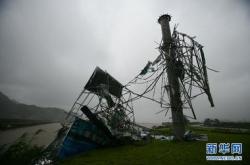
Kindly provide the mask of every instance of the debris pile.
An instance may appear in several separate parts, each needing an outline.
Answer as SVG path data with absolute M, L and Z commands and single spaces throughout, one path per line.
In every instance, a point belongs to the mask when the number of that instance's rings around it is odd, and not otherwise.
M 59 157 L 62 158 L 84 152 L 98 147 L 109 146 L 113 146 L 119 144 L 121 138 L 128 136 L 132 138 L 132 135 L 136 135 L 135 128 L 133 127 L 134 123 L 134 114 L 133 109 L 129 107 L 129 102 L 125 103 L 126 101 L 122 96 L 123 85 L 115 79 L 108 73 L 104 71 L 97 66 L 92 75 L 77 99 L 73 105 L 68 115 L 66 120 L 66 124 L 73 122 L 59 152 Z
M 162 27 L 163 37 L 162 42 L 158 44 L 159 56 L 153 62 L 149 61 L 139 74 L 125 85 L 123 85 L 109 74 L 97 66 L 93 73 L 74 103 L 67 116 L 62 131 L 58 134 L 58 138 L 48 147 L 46 151 L 47 155 L 54 155 L 49 157 L 45 155 L 46 160 L 54 157 L 62 159 L 69 156 L 88 151 L 94 148 L 119 145 L 126 139 L 132 140 L 144 139 L 149 136 L 149 131 L 139 132 L 139 126 L 135 122 L 133 102 L 140 99 L 146 99 L 154 102 L 160 105 L 160 111 L 156 113 L 165 112 L 165 117 L 171 109 L 174 131 L 174 136 L 167 136 L 159 135 L 151 136 L 156 139 L 165 140 L 181 139 L 189 141 L 198 140 L 207 140 L 207 135 L 196 135 L 188 131 L 185 133 L 185 127 L 178 134 L 177 125 L 185 125 L 185 117 L 196 119 L 191 100 L 202 94 L 206 94 L 212 107 L 214 106 L 208 82 L 207 69 L 209 69 L 206 65 L 204 54 L 202 46 L 191 37 L 183 33 L 178 32 L 175 27 L 171 36 L 168 22 L 172 18 L 168 15 L 162 15 L 158 21 Z M 192 115 L 183 115 L 182 109 L 189 111 Z

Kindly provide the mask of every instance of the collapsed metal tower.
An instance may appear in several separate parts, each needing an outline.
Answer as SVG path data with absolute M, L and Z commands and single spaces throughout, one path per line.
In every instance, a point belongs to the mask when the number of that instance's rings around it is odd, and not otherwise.
M 125 85 L 123 85 L 106 72 L 97 67 L 81 93 L 74 103 L 68 115 L 67 121 L 73 121 L 75 116 L 84 119 L 91 118 L 86 111 L 83 110 L 84 105 L 88 107 L 90 112 L 97 116 L 106 125 L 107 125 L 113 135 L 121 135 L 128 132 L 132 133 L 134 128 L 135 121 L 134 117 L 133 102 L 144 98 L 159 104 L 161 109 L 159 112 L 165 111 L 165 115 L 167 115 L 169 110 L 171 110 L 174 134 L 177 139 L 181 140 L 184 138 L 185 128 L 185 118 L 190 117 L 196 120 L 196 116 L 192 104 L 192 99 L 203 94 L 206 94 L 212 107 L 214 106 L 213 100 L 210 91 L 208 80 L 207 69 L 213 70 L 207 67 L 203 50 L 203 46 L 193 39 L 196 37 L 191 37 L 186 34 L 177 31 L 177 27 L 175 26 L 171 35 L 169 23 L 171 19 L 171 15 L 162 15 L 158 20 L 162 30 L 162 41 L 159 43 L 158 48 L 160 54 L 153 62 L 149 61 L 139 74 Z M 188 115 L 186 110 L 190 110 L 192 116 Z
M 158 22 L 161 26 L 162 32 L 162 40 L 158 47 L 160 54 L 153 62 L 149 61 L 139 74 L 135 78 L 125 85 L 124 89 L 129 91 L 128 93 L 132 94 L 131 100 L 135 101 L 140 98 L 145 98 L 160 104 L 161 108 L 160 112 L 166 111 L 166 115 L 171 109 L 174 135 L 176 139 L 183 140 L 185 131 L 186 117 L 197 119 L 192 104 L 192 100 L 198 96 L 206 94 L 211 105 L 211 107 L 214 107 L 214 103 L 210 91 L 208 80 L 207 69 L 218 72 L 207 67 L 203 50 L 203 46 L 193 39 L 196 37 L 191 37 L 186 34 L 177 31 L 177 27 L 175 26 L 171 35 L 169 23 L 171 19 L 171 15 L 163 15 L 159 17 Z M 142 86 L 145 85 L 143 92 L 139 93 L 134 90 L 136 85 Z M 186 110 L 190 110 L 192 115 L 187 115 Z M 185 110 L 185 113 L 182 111 Z
M 171 15 L 163 15 L 159 17 L 158 22 L 161 26 L 162 32 L 162 42 L 158 45 L 159 55 L 153 62 L 149 61 L 139 74 L 125 85 L 123 85 L 108 73 L 97 67 L 72 106 L 65 121 L 64 126 L 59 132 L 57 137 L 46 149 L 43 156 L 37 161 L 44 165 L 44 160 L 54 159 L 55 157 L 62 158 L 89 150 L 101 146 L 119 145 L 119 139 L 128 136 L 133 140 L 132 136 L 137 134 L 133 106 L 133 102 L 142 99 L 147 99 L 155 103 L 159 104 L 161 109 L 158 113 L 165 111 L 165 117 L 171 109 L 174 135 L 176 139 L 183 140 L 185 131 L 185 117 L 197 119 L 192 105 L 192 100 L 198 96 L 206 94 L 211 105 L 213 108 L 214 104 L 210 91 L 208 80 L 207 69 L 218 72 L 207 67 L 203 50 L 203 46 L 186 34 L 177 31 L 175 26 L 171 35 L 169 23 L 171 19 Z M 192 116 L 188 115 L 186 110 L 190 110 Z M 66 126 L 70 123 L 70 128 Z
M 123 85 L 114 78 L 108 73 L 104 71 L 97 66 L 84 88 L 80 93 L 73 105 L 66 119 L 68 123 L 73 122 L 75 116 L 85 120 L 93 120 L 93 116 L 97 118 L 112 131 L 110 133 L 116 136 L 119 136 L 125 133 L 133 133 L 133 127 L 135 119 L 134 118 L 134 113 L 133 109 L 130 104 L 132 102 L 126 100 L 123 96 L 122 91 L 123 93 Z
M 158 19 L 158 23 L 161 25 L 162 33 L 162 43 L 159 48 L 161 53 L 164 57 L 166 61 L 167 72 L 168 76 L 168 83 L 166 87 L 168 91 L 171 108 L 172 116 L 173 127 L 174 133 L 176 138 L 180 140 L 184 138 L 185 128 L 185 124 L 183 112 L 183 104 L 187 103 L 193 114 L 194 120 L 196 118 L 191 101 L 191 99 L 197 96 L 192 96 L 192 88 L 196 87 L 200 88 L 201 93 L 198 94 L 206 93 L 212 107 L 214 106 L 213 100 L 211 95 L 209 86 L 208 82 L 207 69 L 204 54 L 202 48 L 202 46 L 191 37 L 183 33 L 177 32 L 175 27 L 171 37 L 171 33 L 169 23 L 171 19 L 171 15 L 163 15 Z M 185 98 L 182 102 L 182 95 Z

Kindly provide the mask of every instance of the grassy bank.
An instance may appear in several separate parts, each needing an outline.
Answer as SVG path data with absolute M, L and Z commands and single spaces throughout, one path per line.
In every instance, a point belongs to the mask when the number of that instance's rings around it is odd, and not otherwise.
M 24 135 L 19 138 L 15 143 L 8 147 L 9 148 L 5 151 L 1 151 L 5 149 L 5 146 L 0 146 L 0 164 L 3 165 L 29 165 L 33 159 L 39 157 L 40 154 L 42 153 L 43 147 L 34 146 L 30 144 L 30 139 L 27 138 L 24 133 Z
M 99 149 L 86 153 L 76 156 L 70 158 L 60 162 L 60 164 L 67 165 L 132 165 L 158 165 L 164 164 L 168 165 L 175 164 L 185 165 L 202 164 L 249 164 L 250 160 L 250 134 L 238 134 L 222 133 L 204 130 L 198 130 L 194 132 L 204 133 L 208 134 L 209 140 L 208 142 L 220 143 L 221 142 L 239 142 L 243 143 L 243 161 L 237 162 L 232 162 L 228 161 L 224 162 L 214 162 L 205 160 L 206 152 L 206 142 L 179 142 L 157 141 L 154 140 L 146 144 L 136 145 L 137 144 L 123 146 L 112 148 Z M 165 133 L 169 133 L 169 129 L 165 129 Z M 164 127 L 159 131 L 164 133 Z

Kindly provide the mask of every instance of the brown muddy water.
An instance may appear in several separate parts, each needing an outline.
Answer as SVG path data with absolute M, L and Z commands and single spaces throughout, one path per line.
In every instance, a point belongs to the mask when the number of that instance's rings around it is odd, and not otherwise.
M 59 129 L 62 127 L 60 123 L 52 123 L 48 124 L 44 124 L 32 126 L 23 127 L 19 128 L 12 129 L 0 131 L 0 146 L 7 145 L 5 146 L 9 146 L 18 140 L 20 137 L 25 136 L 25 138 L 30 144 L 40 146 L 45 146 L 45 147 L 51 143 L 55 138 Z M 161 124 L 151 123 L 137 123 L 143 126 L 148 128 L 152 128 L 154 126 L 158 126 Z
M 56 136 L 59 129 L 61 128 L 61 124 L 59 123 L 49 123 L 51 124 L 46 124 L 31 126 L 19 128 L 0 131 L 0 146 L 5 145 L 9 146 L 19 139 L 22 136 L 30 142 L 30 144 L 40 146 L 46 146 L 52 142 Z

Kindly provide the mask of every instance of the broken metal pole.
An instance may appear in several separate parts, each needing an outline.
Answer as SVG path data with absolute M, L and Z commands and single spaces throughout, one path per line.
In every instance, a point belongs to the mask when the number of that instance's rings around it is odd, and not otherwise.
M 175 64 L 177 60 L 176 61 L 175 47 L 172 43 L 170 28 L 170 27 L 169 23 L 171 19 L 171 15 L 163 15 L 159 17 L 158 22 L 161 26 L 162 32 L 162 36 L 163 44 L 161 48 L 164 52 L 167 68 L 168 81 L 170 89 L 170 99 L 172 118 L 173 128 L 174 134 L 177 140 L 184 140 L 185 126 L 183 112 L 181 97 L 180 92 L 180 85 L 178 80 L 178 76 L 176 74 L 176 68 Z
M 99 129 L 103 131 L 106 136 L 107 136 L 112 140 L 113 140 L 114 143 L 115 139 L 111 132 L 110 131 L 106 126 L 101 120 L 97 118 L 95 114 L 93 114 L 87 106 L 83 106 L 81 109 L 81 110 L 89 119 L 92 123 L 96 125 Z

